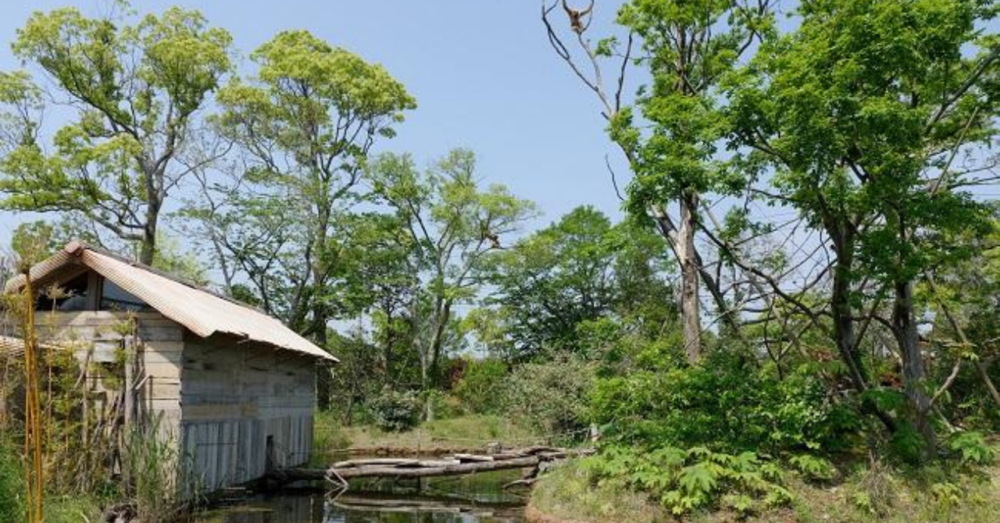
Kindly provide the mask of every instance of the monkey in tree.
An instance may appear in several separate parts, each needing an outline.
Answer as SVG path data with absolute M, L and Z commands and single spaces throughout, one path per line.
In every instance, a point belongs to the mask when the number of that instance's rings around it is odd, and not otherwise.
M 493 249 L 502 249 L 502 247 L 498 235 L 484 226 L 481 232 L 483 239 L 489 241 Z
M 566 0 L 562 0 L 562 5 L 568 16 L 569 17 L 571 29 L 578 34 L 582 34 L 586 30 L 589 25 L 590 19 L 589 15 L 591 14 L 594 6 L 594 0 L 591 0 L 590 4 L 584 10 L 577 10 L 569 7 Z M 586 23 L 584 23 L 584 17 L 587 17 Z

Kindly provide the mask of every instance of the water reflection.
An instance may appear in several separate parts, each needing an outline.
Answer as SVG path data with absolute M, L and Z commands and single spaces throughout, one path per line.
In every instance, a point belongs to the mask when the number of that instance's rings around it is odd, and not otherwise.
M 421 485 L 419 493 L 410 487 L 376 484 L 366 486 L 364 492 L 348 492 L 334 497 L 319 489 L 295 489 L 247 500 L 234 506 L 212 510 L 196 519 L 196 523 L 519 523 L 524 521 L 523 514 L 524 501 L 521 497 L 501 490 L 500 485 L 511 479 L 511 474 L 494 473 L 465 478 L 442 479 Z

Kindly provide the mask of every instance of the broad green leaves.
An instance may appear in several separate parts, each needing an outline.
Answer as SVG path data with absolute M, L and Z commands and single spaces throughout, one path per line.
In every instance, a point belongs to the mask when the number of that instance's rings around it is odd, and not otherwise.
M 120 240 L 142 244 L 142 262 L 153 263 L 159 214 L 172 188 L 191 170 L 176 164 L 189 139 L 194 116 L 230 69 L 231 37 L 222 29 L 211 27 L 200 13 L 174 7 L 159 16 L 149 15 L 131 25 L 128 20 L 88 18 L 74 7 L 32 14 L 11 47 L 19 58 L 39 68 L 54 84 L 56 101 L 66 101 L 73 114 L 68 123 L 47 137 L 38 133 L 41 122 L 39 92 L 26 73 L 4 73 L 0 81 L 0 102 L 10 109 L 0 121 L 3 157 L 0 161 L 0 191 L 7 196 L 1 204 L 9 210 L 73 213 L 95 222 Z M 21 133 L 11 133 L 13 121 L 21 125 Z

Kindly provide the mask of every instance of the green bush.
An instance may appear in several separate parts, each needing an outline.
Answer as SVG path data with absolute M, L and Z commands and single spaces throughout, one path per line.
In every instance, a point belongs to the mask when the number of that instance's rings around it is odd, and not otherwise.
M 993 462 L 995 453 L 993 448 L 987 443 L 983 434 L 975 431 L 957 433 L 951 437 L 948 443 L 950 450 L 958 455 L 960 460 L 965 464 L 970 465 L 988 465 Z
M 530 363 L 519 366 L 508 376 L 504 383 L 503 401 L 505 412 L 520 423 L 547 434 L 565 433 L 587 427 L 589 422 L 587 399 L 595 378 L 596 365 L 576 357 L 562 357 L 546 363 Z
M 776 454 L 789 451 L 829 451 L 843 447 L 860 427 L 860 419 L 851 407 L 830 400 L 827 387 L 803 370 L 780 379 L 733 356 L 716 353 L 701 366 L 676 368 L 668 370 L 636 370 L 630 373 L 599 379 L 590 400 L 594 421 L 602 426 L 606 434 L 614 440 L 656 448 L 666 445 L 681 447 L 705 446 L 715 451 L 735 453 L 746 451 Z
M 21 521 L 25 515 L 24 498 L 25 494 L 24 487 L 23 469 L 17 452 L 10 446 L 4 442 L 0 441 L 0 521 Z
M 381 393 L 370 400 L 367 405 L 370 415 L 375 426 L 384 431 L 400 432 L 413 428 L 418 424 L 421 410 L 421 403 L 413 392 L 399 392 L 386 387 Z
M 460 379 L 453 389 L 454 394 L 474 413 L 485 414 L 497 413 L 501 407 L 500 388 L 508 373 L 507 364 L 495 357 L 482 360 L 469 360 Z
M 782 471 L 776 464 L 760 459 L 754 452 L 743 452 L 735 455 L 713 452 L 703 446 L 684 450 L 673 447 L 665 447 L 647 452 L 624 446 L 611 446 L 603 449 L 599 455 L 585 459 L 584 465 L 596 481 L 621 482 L 631 488 L 651 494 L 675 515 L 681 515 L 697 509 L 712 507 L 721 503 L 744 516 L 759 512 L 763 509 L 786 505 L 792 501 L 792 494 L 781 485 Z

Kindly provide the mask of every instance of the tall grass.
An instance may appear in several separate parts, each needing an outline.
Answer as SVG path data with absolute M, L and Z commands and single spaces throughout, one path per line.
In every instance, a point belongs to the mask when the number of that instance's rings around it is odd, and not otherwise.
M 201 490 L 198 482 L 188 473 L 193 467 L 187 466 L 189 457 L 179 450 L 173 438 L 164 438 L 159 435 L 159 421 L 146 425 L 137 425 L 129 431 L 123 453 L 126 496 L 135 508 L 137 519 L 147 523 L 173 522 L 189 502 L 197 500 Z
M 17 451 L 5 441 L 0 440 L 0 521 L 7 522 L 22 521 L 26 515 L 25 498 L 25 483 L 23 475 L 23 467 Z

